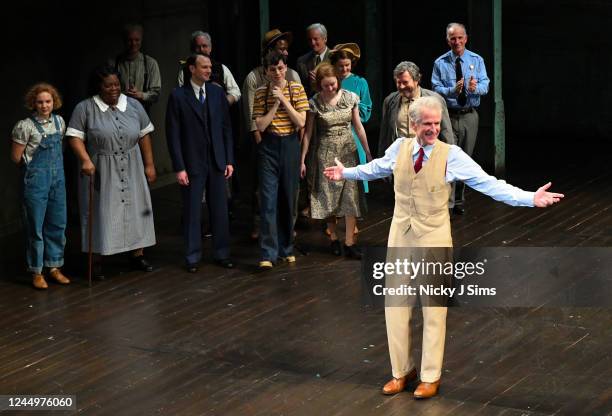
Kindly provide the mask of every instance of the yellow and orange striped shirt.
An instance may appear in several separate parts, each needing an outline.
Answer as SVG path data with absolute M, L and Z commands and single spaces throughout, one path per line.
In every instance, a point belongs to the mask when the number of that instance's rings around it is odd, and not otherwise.
M 291 120 L 284 106 L 280 105 L 272 121 L 265 131 L 280 136 L 286 136 L 296 132 L 296 127 Z M 252 116 L 254 121 L 258 117 L 264 116 L 274 105 L 275 99 L 272 93 L 272 87 L 268 84 L 258 88 L 255 92 L 254 104 Z M 309 105 L 305 91 L 301 84 L 293 81 L 288 81 L 282 92 L 290 102 L 295 110 L 299 112 L 305 112 L 309 110 Z M 267 99 L 267 109 L 266 106 L 266 97 Z

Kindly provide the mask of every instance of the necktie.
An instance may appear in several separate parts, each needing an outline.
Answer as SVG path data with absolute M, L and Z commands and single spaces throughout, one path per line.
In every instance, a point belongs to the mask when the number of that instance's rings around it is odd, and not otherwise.
M 315 67 L 319 65 L 321 63 L 321 59 L 320 55 L 317 55 L 315 59 Z
M 203 105 L 205 100 L 204 92 L 203 88 L 200 88 L 199 93 L 199 100 Z
M 462 89 L 457 98 L 457 102 L 461 107 L 465 106 L 467 102 L 467 95 L 466 91 L 465 78 L 464 81 L 464 85 Z M 455 64 L 456 77 L 456 81 L 459 81 L 463 76 L 461 65 L 461 59 L 457 57 Z
M 417 159 L 414 165 L 415 174 L 416 173 L 417 173 L 421 170 L 424 157 L 424 150 L 422 146 L 419 150 L 418 158 Z

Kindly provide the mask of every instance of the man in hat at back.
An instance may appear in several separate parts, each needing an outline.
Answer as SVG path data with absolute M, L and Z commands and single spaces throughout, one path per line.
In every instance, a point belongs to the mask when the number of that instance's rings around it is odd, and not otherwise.
M 138 100 L 149 114 L 152 105 L 157 102 L 161 91 L 161 77 L 158 63 L 155 59 L 148 55 L 141 52 L 144 28 L 138 24 L 128 24 L 123 27 L 123 32 L 125 44 L 125 50 L 114 58 L 109 60 L 108 64 L 116 69 L 120 74 L 121 91 L 128 96 Z
M 265 68 L 261 65 L 252 70 L 245 79 L 242 90 L 243 94 L 242 104 L 245 129 L 248 137 L 246 141 L 247 145 L 253 145 L 261 142 L 261 135 L 252 119 L 254 98 L 256 89 L 265 85 L 269 82 L 265 74 Z M 278 29 L 272 29 L 265 34 L 262 43 L 262 56 L 264 56 L 270 51 L 275 50 L 288 57 L 288 49 L 292 41 L 293 37 L 291 32 L 283 32 Z M 251 170 L 253 174 L 254 188 L 252 201 L 253 205 L 253 229 L 251 234 L 251 238 L 258 239 L 258 227 L 259 221 L 257 197 L 257 165 L 255 159 L 257 152 L 252 151 Z M 300 77 L 296 71 L 290 68 L 287 68 L 285 80 L 301 83 Z

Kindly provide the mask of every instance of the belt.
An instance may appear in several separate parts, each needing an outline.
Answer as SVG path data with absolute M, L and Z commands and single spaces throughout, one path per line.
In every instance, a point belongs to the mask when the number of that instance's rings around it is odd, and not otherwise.
M 471 113 L 473 110 L 472 106 L 467 108 L 448 108 L 449 114 L 453 114 L 454 115 Z

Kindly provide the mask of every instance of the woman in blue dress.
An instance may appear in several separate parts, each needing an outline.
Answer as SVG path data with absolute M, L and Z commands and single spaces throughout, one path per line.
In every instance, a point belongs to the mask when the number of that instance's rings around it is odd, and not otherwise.
M 370 118 L 372 110 L 372 102 L 367 81 L 363 78 L 353 73 L 352 69 L 360 58 L 360 47 L 355 43 L 345 43 L 343 44 L 337 44 L 330 52 L 330 63 L 335 66 L 337 73 L 341 80 L 341 88 L 354 93 L 359 97 L 359 114 L 362 124 L 365 124 Z M 371 160 L 371 155 L 367 154 L 362 145 L 353 128 L 353 138 L 356 144 L 357 148 L 359 164 L 364 164 Z M 360 205 L 362 209 L 362 213 L 365 213 L 367 209 L 365 202 L 365 194 L 369 192 L 368 181 L 362 181 L 362 188 Z M 355 235 L 359 231 L 355 227 Z M 330 231 L 326 228 L 326 235 Z

